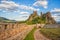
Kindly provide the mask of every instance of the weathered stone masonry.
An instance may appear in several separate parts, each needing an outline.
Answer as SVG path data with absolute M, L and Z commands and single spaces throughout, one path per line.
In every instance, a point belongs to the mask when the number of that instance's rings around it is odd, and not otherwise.
M 33 26 L 32 28 L 25 24 L 13 23 L 0 23 L 0 40 L 6 40 L 4 39 L 8 40 L 6 39 L 10 40 L 8 38 L 12 37 L 20 33 L 22 34 L 22 37 L 21 35 L 19 39 L 21 39 L 21 37 L 23 38 L 26 34 L 27 36 L 27 34 L 31 29 L 32 31 Z M 25 33 L 22 31 L 25 30 Z M 10 39 L 11 40 L 14 38 Z M 28 26 L 28 27 L 27 28 L 27 26 Z M 27 32 L 27 30 L 28 30 L 28 31 Z M 22 32 L 23 33 L 21 33 L 21 32 Z

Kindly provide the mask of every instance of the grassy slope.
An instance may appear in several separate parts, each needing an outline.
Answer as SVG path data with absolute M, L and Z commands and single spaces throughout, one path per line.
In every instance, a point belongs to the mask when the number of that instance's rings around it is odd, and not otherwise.
M 60 40 L 60 28 L 42 28 L 41 31 L 42 34 L 49 38 L 53 40 Z
M 35 30 L 37 29 L 35 27 L 34 30 L 33 28 L 31 32 L 29 32 L 29 33 L 24 40 L 34 40 L 34 35 L 33 35 Z

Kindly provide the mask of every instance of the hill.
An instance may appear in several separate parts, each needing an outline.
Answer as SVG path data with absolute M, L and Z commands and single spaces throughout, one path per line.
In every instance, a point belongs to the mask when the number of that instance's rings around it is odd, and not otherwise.
M 15 20 L 11 20 L 3 17 L 0 17 L 0 22 L 17 22 Z

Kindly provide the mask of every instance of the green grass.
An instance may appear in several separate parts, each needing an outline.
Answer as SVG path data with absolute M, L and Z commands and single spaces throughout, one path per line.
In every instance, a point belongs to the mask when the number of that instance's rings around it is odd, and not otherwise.
M 60 28 L 42 28 L 40 31 L 42 34 L 49 38 L 53 40 L 60 40 Z
M 35 28 L 33 29 L 32 30 L 32 31 L 28 33 L 28 34 L 24 40 L 35 40 L 34 37 L 34 31 L 37 29 Z

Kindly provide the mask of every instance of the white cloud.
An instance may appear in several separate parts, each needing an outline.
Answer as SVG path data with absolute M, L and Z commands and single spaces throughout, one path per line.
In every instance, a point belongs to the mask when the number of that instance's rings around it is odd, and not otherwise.
M 23 12 L 25 11 L 19 13 L 22 14 L 21 17 L 26 18 L 24 17 L 29 17 L 30 13 L 29 15 L 29 12 Z
M 28 19 L 29 15 L 24 15 L 26 14 L 22 15 L 21 15 L 14 18 L 10 18 L 15 20 L 18 21 L 23 21 L 27 19 Z
M 31 10 L 34 11 L 32 10 L 37 11 L 40 9 L 36 9 L 36 8 L 24 5 L 16 4 L 15 2 L 11 1 L 1 1 L 0 8 L 1 9 L 8 11 L 16 11 L 21 9 L 26 10 Z
M 9 0 L 0 0 L 3 1 L 11 1 Z
M 60 16 L 53 16 L 53 17 L 56 21 L 60 21 Z
M 18 6 L 20 6 L 11 1 L 1 1 L 0 8 L 0 9 L 8 11 L 14 11 L 18 10 Z
M 39 0 L 37 1 L 32 5 L 37 6 L 41 6 L 45 8 L 47 8 L 48 3 L 47 0 Z
M 18 6 L 20 7 L 20 9 L 28 10 L 37 11 L 40 9 L 36 9 L 33 7 L 22 5 Z
M 50 11 L 52 12 L 60 12 L 60 9 L 54 8 L 54 9 Z
M 56 21 L 59 21 L 60 19 L 60 13 L 58 12 L 51 12 L 53 13 L 52 16 Z
M 7 1 L 5 0 L 0 0 L 3 1 Z
M 28 12 L 20 12 L 20 14 L 28 14 Z

